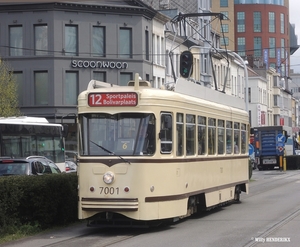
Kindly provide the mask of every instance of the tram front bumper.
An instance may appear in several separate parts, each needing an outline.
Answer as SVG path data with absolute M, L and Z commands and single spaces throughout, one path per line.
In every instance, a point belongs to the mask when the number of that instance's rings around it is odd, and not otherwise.
M 118 199 L 108 198 L 110 199 L 102 198 L 82 198 L 80 203 L 81 205 L 81 209 L 85 211 L 96 211 L 100 212 L 107 211 L 137 211 L 139 206 L 138 199 L 136 198 L 126 198 Z

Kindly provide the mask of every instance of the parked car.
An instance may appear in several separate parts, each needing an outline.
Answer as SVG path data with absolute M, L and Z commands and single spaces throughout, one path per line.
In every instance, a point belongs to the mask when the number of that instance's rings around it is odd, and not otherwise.
M 66 172 L 67 173 L 77 172 L 77 164 L 74 162 L 70 160 L 66 160 L 65 162 L 65 166 Z
M 257 165 L 254 153 L 251 155 L 249 155 L 250 162 L 252 166 L 253 171 L 254 170 L 257 169 Z
M 66 160 L 65 163 L 66 173 L 78 172 L 77 171 L 77 165 L 78 153 L 75 151 L 65 150 L 65 156 Z
M 250 162 L 252 166 L 253 171 L 254 170 L 257 169 L 257 165 L 256 160 L 250 157 Z
M 61 173 L 61 172 L 57 165 L 52 161 L 45 157 L 41 156 L 30 156 L 26 158 L 16 158 L 4 157 L 0 157 L 0 176 L 19 175 L 35 175 L 52 174 L 56 174 Z

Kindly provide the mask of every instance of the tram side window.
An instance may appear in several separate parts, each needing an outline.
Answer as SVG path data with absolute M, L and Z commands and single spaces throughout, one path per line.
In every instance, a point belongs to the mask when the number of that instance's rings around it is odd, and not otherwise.
M 172 117 L 171 113 L 161 113 L 161 126 L 159 136 L 161 144 L 161 153 L 171 153 L 172 149 Z
M 224 120 L 218 120 L 218 154 L 224 154 L 225 140 L 225 125 Z
M 208 118 L 208 154 L 215 154 L 216 152 L 216 119 L 212 118 Z
M 227 154 L 231 154 L 233 149 L 232 148 L 233 145 L 232 140 L 232 121 L 226 121 L 226 152 Z
M 246 153 L 247 141 L 247 131 L 246 124 L 241 124 L 241 153 L 244 154 Z
M 237 154 L 240 152 L 240 123 L 234 122 L 234 153 Z
M 206 153 L 206 139 L 207 141 L 206 132 L 206 117 L 200 116 L 198 116 L 198 155 L 202 155 Z
M 196 132 L 195 125 L 195 115 L 186 114 L 186 155 L 194 155 L 195 153 L 195 136 Z
M 176 120 L 176 138 L 177 146 L 176 155 L 178 156 L 182 156 L 183 154 L 183 114 L 181 113 L 177 113 Z

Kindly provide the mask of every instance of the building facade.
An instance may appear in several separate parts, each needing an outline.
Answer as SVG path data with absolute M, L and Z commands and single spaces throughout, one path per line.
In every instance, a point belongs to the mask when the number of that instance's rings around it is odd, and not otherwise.
M 126 85 L 128 81 L 132 79 L 137 72 L 144 78 L 153 81 L 153 64 L 164 66 L 160 48 L 164 49 L 162 40 L 164 23 L 168 20 L 162 15 L 156 16 L 158 12 L 141 3 L 131 5 L 124 1 L 118 5 L 112 5 L 107 1 L 99 1 L 99 4 L 73 4 L 66 2 L 62 2 L 30 4 L 0 4 L 0 13 L 1 24 L 0 33 L 0 57 L 12 66 L 19 88 L 19 102 L 21 110 L 24 115 L 41 116 L 54 121 L 68 115 L 76 114 L 77 97 L 80 92 L 86 89 L 88 82 L 92 79 L 112 82 L 119 85 Z M 153 39 L 160 43 L 153 45 Z M 164 79 L 164 71 L 159 74 Z M 155 34 L 157 38 L 151 37 Z M 157 24 L 162 26 L 157 28 Z
M 117 4 L 105 1 L 86 1 L 82 3 L 70 3 L 66 1 L 59 1 L 48 3 L 39 2 L 23 4 L 10 2 L 0 4 L 0 58 L 10 64 L 17 81 L 18 87 L 19 106 L 23 115 L 45 117 L 51 122 L 70 124 L 70 134 L 69 143 L 74 143 L 76 136 L 77 95 L 86 88 L 90 80 L 94 79 L 125 86 L 129 80 L 133 79 L 135 73 L 139 73 L 142 78 L 148 80 L 155 86 L 159 86 L 164 83 L 165 74 L 164 43 L 164 24 L 170 19 L 140 1 L 121 1 Z M 67 149 L 77 149 L 73 146 L 66 146 Z
M 289 21 L 289 8 L 283 4 L 289 1 L 260 1 L 257 4 L 250 1 L 236 0 L 234 7 L 236 28 L 235 29 L 235 49 L 241 56 L 246 57 L 251 67 L 260 67 L 264 64 L 266 68 L 270 67 L 275 68 L 278 73 L 282 76 L 288 76 L 290 55 L 290 50 L 287 48 L 290 46 Z

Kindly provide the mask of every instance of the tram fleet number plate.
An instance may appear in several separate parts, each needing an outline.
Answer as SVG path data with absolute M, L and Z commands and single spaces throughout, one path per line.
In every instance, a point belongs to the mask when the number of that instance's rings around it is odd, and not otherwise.
M 133 92 L 123 92 L 119 93 L 89 93 L 88 98 L 88 105 L 92 107 L 97 107 L 116 106 L 136 106 L 138 102 L 138 97 L 137 93 Z
M 110 194 L 111 195 L 117 194 L 118 196 L 119 192 L 119 187 L 100 187 L 100 194 L 103 195 L 103 194 L 108 195 Z

